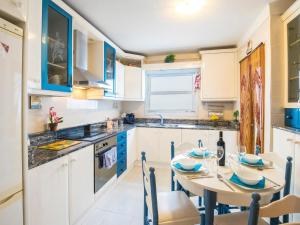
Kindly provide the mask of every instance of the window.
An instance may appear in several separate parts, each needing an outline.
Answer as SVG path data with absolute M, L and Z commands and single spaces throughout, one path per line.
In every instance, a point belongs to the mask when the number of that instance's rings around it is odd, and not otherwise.
M 194 80 L 195 76 L 198 71 L 197 69 L 178 69 L 176 70 L 168 70 L 152 71 L 148 71 L 146 75 L 147 77 L 146 83 L 147 87 L 146 98 L 146 102 L 145 109 L 147 113 L 162 113 L 160 112 L 169 113 L 191 113 L 196 112 L 196 94 L 194 91 Z

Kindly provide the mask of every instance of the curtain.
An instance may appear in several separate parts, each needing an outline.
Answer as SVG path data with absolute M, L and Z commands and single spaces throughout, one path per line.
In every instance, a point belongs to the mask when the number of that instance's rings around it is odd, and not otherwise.
M 259 149 L 262 154 L 264 150 L 264 90 L 265 82 L 264 78 L 265 74 L 265 61 L 264 44 L 262 44 L 253 51 L 250 55 L 240 62 L 240 103 L 241 107 L 240 132 L 240 143 L 246 147 L 248 153 L 254 153 L 256 148 L 260 148 Z

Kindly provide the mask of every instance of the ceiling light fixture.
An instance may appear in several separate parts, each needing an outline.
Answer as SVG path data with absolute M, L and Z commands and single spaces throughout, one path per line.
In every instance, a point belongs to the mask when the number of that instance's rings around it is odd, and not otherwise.
M 180 0 L 177 5 L 176 7 L 176 11 L 182 14 L 192 14 L 196 12 L 205 4 L 205 0 Z

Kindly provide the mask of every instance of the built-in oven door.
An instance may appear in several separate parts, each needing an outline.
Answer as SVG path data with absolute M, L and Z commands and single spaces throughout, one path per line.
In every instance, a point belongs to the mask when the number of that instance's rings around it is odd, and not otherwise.
M 94 161 L 94 193 L 95 193 L 100 189 L 112 178 L 116 175 L 117 163 L 117 150 L 116 146 L 112 146 L 108 148 L 100 151 L 95 150 Z

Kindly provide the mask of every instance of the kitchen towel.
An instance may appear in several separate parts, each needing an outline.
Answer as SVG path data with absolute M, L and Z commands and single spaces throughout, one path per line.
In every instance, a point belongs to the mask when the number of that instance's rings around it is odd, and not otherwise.
M 110 168 L 116 163 L 117 159 L 117 149 L 118 148 L 114 147 L 112 149 L 104 153 L 103 162 L 103 168 L 107 168 L 108 169 Z

